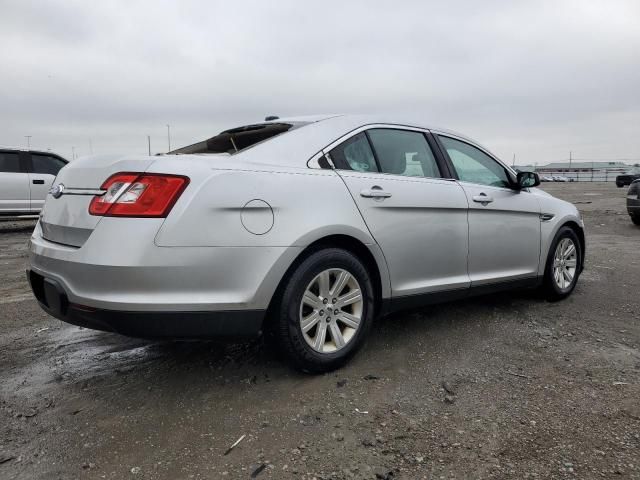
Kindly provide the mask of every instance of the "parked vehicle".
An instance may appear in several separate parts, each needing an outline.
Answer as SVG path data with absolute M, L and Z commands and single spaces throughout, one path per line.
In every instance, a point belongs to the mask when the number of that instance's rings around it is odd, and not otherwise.
M 571 181 L 567 177 L 559 175 L 557 175 L 552 177 L 554 182 L 567 182 Z
M 627 211 L 631 218 L 632 222 L 636 225 L 640 225 L 640 179 L 633 181 L 630 186 L 627 192 Z
M 14 216 L 38 214 L 42 208 L 47 194 L 59 170 L 67 164 L 67 160 L 53 153 L 33 150 L 25 150 L 0 147 L 0 216 Z
M 540 181 L 543 182 L 552 182 L 554 181 L 552 177 L 546 176 L 540 176 Z
M 640 167 L 629 170 L 624 174 L 616 176 L 616 186 L 620 188 L 624 186 L 629 185 L 634 181 L 640 178 Z
M 30 242 L 29 277 L 33 292 L 44 310 L 68 323 L 142 337 L 248 336 L 268 332 L 297 367 L 315 373 L 339 367 L 360 347 L 375 317 L 403 309 L 475 294 L 522 287 L 541 287 L 550 300 L 562 299 L 572 293 L 582 269 L 585 249 L 583 223 L 576 207 L 539 190 L 537 173 L 516 172 L 474 141 L 449 131 L 386 119 L 344 116 L 279 119 L 227 130 L 207 140 L 163 156 L 80 159 L 67 166 L 60 173 Z

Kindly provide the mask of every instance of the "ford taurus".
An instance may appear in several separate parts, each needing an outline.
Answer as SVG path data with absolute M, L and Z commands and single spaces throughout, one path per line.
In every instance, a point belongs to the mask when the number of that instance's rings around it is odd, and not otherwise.
M 242 337 L 268 331 L 296 367 L 315 373 L 337 368 L 359 350 L 375 318 L 398 310 L 481 293 L 536 286 L 551 300 L 563 299 L 573 291 L 583 267 L 585 240 L 582 219 L 575 207 L 538 189 L 539 177 L 533 172 L 516 172 L 476 142 L 457 133 L 393 119 L 338 115 L 270 120 L 227 130 L 209 139 L 160 156 L 93 157 L 74 161 L 59 171 L 31 240 L 28 277 L 39 304 L 50 314 L 72 324 L 139 337 Z

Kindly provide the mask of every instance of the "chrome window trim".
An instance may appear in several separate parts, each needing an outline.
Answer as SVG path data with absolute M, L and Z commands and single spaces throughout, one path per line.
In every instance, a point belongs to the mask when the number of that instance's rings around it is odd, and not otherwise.
M 326 169 L 319 165 L 319 159 L 324 156 L 327 160 L 332 169 L 335 169 L 335 166 L 331 158 L 321 150 L 311 157 L 307 162 L 307 167 L 313 169 L 322 169 L 326 170 Z
M 369 175 L 384 175 L 393 177 L 421 179 L 444 180 L 450 181 L 455 179 L 446 178 L 442 176 L 438 177 L 414 176 L 401 175 L 385 172 L 360 172 L 350 169 L 341 169 L 336 167 L 330 156 L 330 151 L 334 148 L 358 134 L 369 130 L 382 128 L 417 132 L 425 134 L 429 133 L 430 129 L 400 124 L 392 124 L 376 123 L 361 126 L 347 133 L 323 148 L 321 152 L 329 161 L 335 170 L 339 171 L 354 172 Z M 431 151 L 431 147 L 425 138 L 425 141 Z M 310 168 L 322 168 L 320 167 L 312 167 L 309 165 Z M 310 161 L 316 157 L 314 156 Z
M 429 133 L 429 129 L 398 124 L 392 124 L 377 123 L 373 124 L 369 124 L 361 126 L 351 131 L 324 147 L 322 150 L 325 154 L 340 144 L 359 133 L 369 130 L 379 128 L 403 130 L 415 131 L 423 133 Z

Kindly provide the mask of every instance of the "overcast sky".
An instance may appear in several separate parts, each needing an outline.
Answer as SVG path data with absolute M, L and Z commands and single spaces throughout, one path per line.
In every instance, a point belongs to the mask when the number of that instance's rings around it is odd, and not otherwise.
M 170 124 L 173 148 L 204 139 L 226 128 L 262 120 L 266 114 L 291 115 L 322 113 L 394 113 L 422 117 L 427 124 L 450 128 L 471 136 L 510 163 L 514 154 L 518 164 L 564 160 L 572 150 L 574 158 L 640 160 L 640 0 L 514 1 L 238 1 L 52 1 L 0 0 L 0 144 L 26 145 L 25 135 L 31 135 L 31 146 L 50 149 L 70 158 L 73 145 L 77 154 L 116 152 L 147 153 L 146 135 L 151 135 L 153 152 L 167 150 L 166 124 Z

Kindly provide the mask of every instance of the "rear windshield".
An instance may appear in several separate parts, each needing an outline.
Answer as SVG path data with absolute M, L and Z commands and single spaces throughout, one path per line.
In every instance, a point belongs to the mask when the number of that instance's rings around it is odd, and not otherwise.
M 169 154 L 186 154 L 209 153 L 227 153 L 232 154 L 250 147 L 256 144 L 274 137 L 293 129 L 303 125 L 304 124 L 274 123 L 256 124 L 239 127 L 224 131 L 217 135 L 206 140 L 184 147 L 169 152 Z

